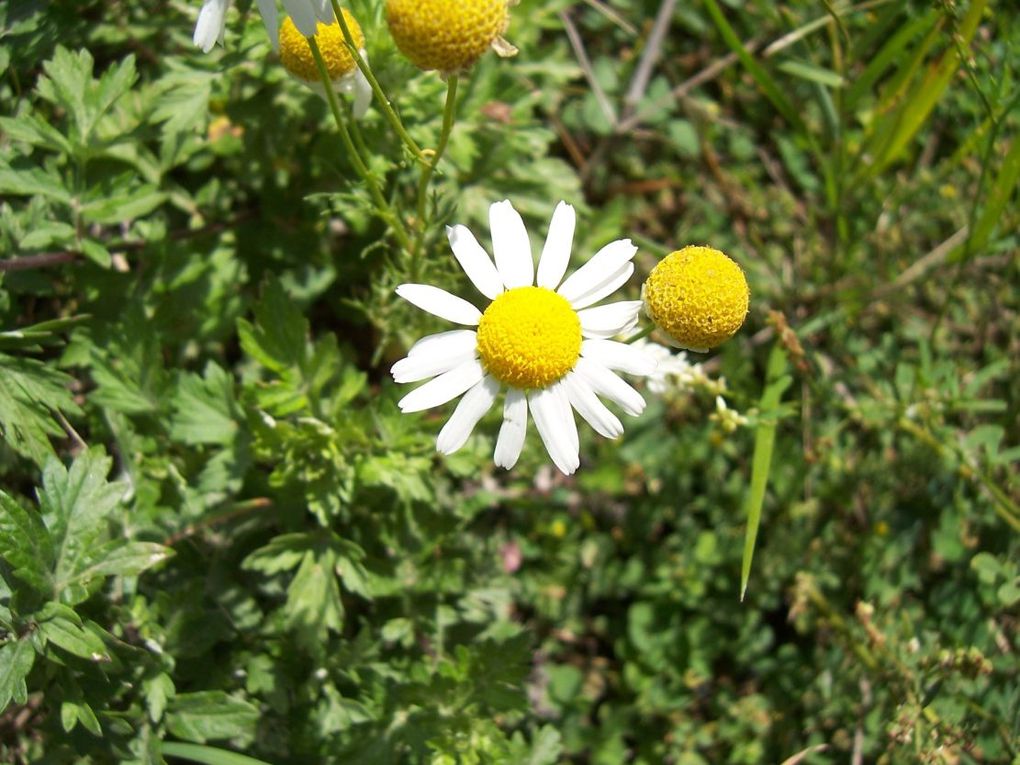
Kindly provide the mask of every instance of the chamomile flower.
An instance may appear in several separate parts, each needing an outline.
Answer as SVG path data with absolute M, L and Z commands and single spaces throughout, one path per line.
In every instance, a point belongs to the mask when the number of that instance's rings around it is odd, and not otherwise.
M 192 41 L 207 54 L 217 42 L 223 43 L 226 13 L 232 0 L 204 0 L 196 25 Z M 317 21 L 329 24 L 335 20 L 330 0 L 283 0 L 284 8 L 305 36 L 315 34 Z M 272 44 L 276 47 L 279 27 L 279 20 L 276 0 L 255 0 Z
M 437 70 L 444 75 L 458 72 L 472 66 L 490 47 L 500 56 L 515 55 L 516 49 L 501 37 L 509 22 L 508 0 L 388 0 L 386 8 L 388 25 L 398 48 L 418 67 L 424 70 Z
M 748 312 L 750 293 L 744 273 L 736 263 L 719 250 L 701 246 L 688 246 L 667 256 L 652 270 L 642 288 L 642 296 L 647 314 L 678 346 L 691 351 L 704 352 L 717 346 L 736 333 L 743 323 Z
M 466 327 L 422 337 L 391 370 L 396 383 L 430 380 L 402 398 L 398 405 L 404 413 L 434 408 L 464 394 L 437 438 L 437 450 L 448 455 L 464 445 L 476 424 L 504 391 L 503 420 L 495 446 L 494 463 L 509 470 L 516 464 L 523 447 L 530 409 L 544 447 L 561 473 L 572 474 L 579 465 L 579 446 L 574 409 L 601 435 L 614 439 L 624 432 L 621 422 L 598 398 L 603 396 L 631 415 L 640 414 L 646 404 L 640 394 L 613 371 L 643 376 L 654 372 L 655 361 L 643 351 L 610 339 L 635 327 L 641 301 L 621 301 L 593 307 L 621 287 L 633 274 L 636 248 L 628 238 L 608 244 L 565 280 L 575 226 L 574 208 L 562 201 L 555 209 L 536 272 L 525 224 L 508 200 L 489 207 L 494 262 L 467 228 L 459 224 L 446 230 L 454 256 L 477 290 L 490 301 L 483 312 L 467 301 L 431 285 L 401 284 L 396 293 L 420 309 Z
M 359 119 L 366 112 L 372 97 L 371 87 L 347 46 L 339 23 L 335 18 L 329 23 L 317 22 L 314 38 L 321 54 L 334 89 L 338 92 L 354 94 L 354 116 Z M 301 31 L 292 17 L 286 17 L 279 26 L 278 39 L 278 49 L 282 65 L 293 77 L 323 95 L 324 91 L 318 68 L 306 35 Z M 367 58 L 362 30 L 356 19 L 346 9 L 342 9 L 345 22 L 362 57 Z

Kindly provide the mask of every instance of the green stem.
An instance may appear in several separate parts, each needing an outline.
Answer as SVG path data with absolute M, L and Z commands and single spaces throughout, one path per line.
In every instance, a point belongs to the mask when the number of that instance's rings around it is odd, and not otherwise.
M 458 79 L 457 75 L 451 75 L 447 82 L 447 93 L 441 132 L 436 150 L 426 152 L 431 155 L 428 164 L 422 167 L 418 188 L 417 214 L 418 232 L 416 239 L 414 253 L 415 261 L 419 258 L 422 245 L 424 240 L 428 185 L 437 166 L 446 149 L 454 121 Z M 417 272 L 417 267 L 413 265 L 413 270 Z
M 386 119 L 408 149 L 418 162 L 425 163 L 426 159 L 424 152 L 407 132 L 374 74 L 355 43 L 349 27 L 343 13 L 338 0 L 330 0 L 347 46 L 359 69 L 363 74 L 371 87 L 374 97 Z
M 352 163 L 366 185 L 379 213 L 391 226 L 397 239 L 405 249 L 410 250 L 411 241 L 401 221 L 391 208 L 354 144 L 350 131 L 342 114 L 340 105 L 326 66 L 314 37 L 307 37 L 309 44 L 324 87 L 326 98 L 340 133 L 343 142 Z
M 633 343 L 650 335 L 655 330 L 656 326 L 654 323 L 643 328 L 636 334 L 626 339 L 624 342 L 628 344 Z

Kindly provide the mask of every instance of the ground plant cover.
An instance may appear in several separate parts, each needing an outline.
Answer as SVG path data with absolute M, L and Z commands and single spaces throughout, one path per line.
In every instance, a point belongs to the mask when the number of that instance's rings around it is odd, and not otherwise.
M 1020 9 L 1006 1 L 475 0 L 11 0 L 0 16 L 0 763 L 546 765 L 1020 763 Z

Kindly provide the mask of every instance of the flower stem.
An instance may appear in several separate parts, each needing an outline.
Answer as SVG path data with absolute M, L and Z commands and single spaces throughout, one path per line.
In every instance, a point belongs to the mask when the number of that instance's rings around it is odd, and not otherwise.
M 445 151 L 452 129 L 455 117 L 458 82 L 458 75 L 450 75 L 447 82 L 447 92 L 442 127 L 436 150 L 425 150 L 430 156 L 428 164 L 422 168 L 418 186 L 417 216 L 418 230 L 415 243 L 414 258 L 419 258 L 425 232 L 427 198 L 428 186 L 438 164 Z
M 427 160 L 424 152 L 407 132 L 374 74 L 365 59 L 356 45 L 338 0 L 331 0 L 333 10 L 342 32 L 346 44 L 358 67 L 364 75 L 372 90 L 373 95 L 383 114 L 399 137 L 418 162 L 425 164 Z
M 623 341 L 628 344 L 635 342 L 650 335 L 655 330 L 656 326 L 654 323 L 643 328 L 637 333 Z
M 394 212 L 383 195 L 376 181 L 355 146 L 349 129 L 343 116 L 339 102 L 320 50 L 313 36 L 307 38 L 324 86 L 325 95 L 349 157 L 356 170 L 366 185 L 379 213 L 390 225 L 401 246 L 410 251 L 411 241 L 400 219 Z

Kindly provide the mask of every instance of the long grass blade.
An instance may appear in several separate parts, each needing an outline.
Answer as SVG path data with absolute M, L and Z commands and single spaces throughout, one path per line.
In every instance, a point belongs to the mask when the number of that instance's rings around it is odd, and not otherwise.
M 950 261 L 959 261 L 972 253 L 982 251 L 1002 217 L 1020 177 L 1020 135 L 1013 137 L 1011 146 L 989 191 L 985 207 L 974 227 L 968 242 L 950 256 Z
M 792 382 L 791 376 L 787 373 L 788 363 L 784 348 L 777 342 L 770 354 L 767 364 L 765 385 L 759 406 L 759 421 L 755 436 L 750 487 L 746 502 L 747 524 L 742 563 L 740 600 L 744 599 L 749 579 L 753 555 L 761 518 L 763 504 L 771 468 L 776 428 L 781 413 L 779 405 L 782 395 Z

